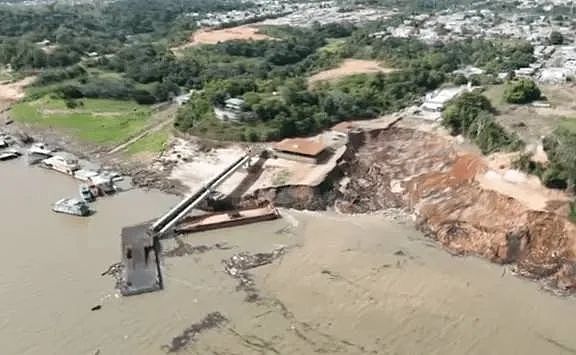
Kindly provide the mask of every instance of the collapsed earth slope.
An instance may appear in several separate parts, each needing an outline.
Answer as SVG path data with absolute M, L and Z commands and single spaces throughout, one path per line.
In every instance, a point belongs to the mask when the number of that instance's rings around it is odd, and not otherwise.
M 389 208 L 405 208 L 417 216 L 417 226 L 451 252 L 460 255 L 477 255 L 502 264 L 515 264 L 514 270 L 525 277 L 544 280 L 549 288 L 569 293 L 576 287 L 576 259 L 574 248 L 576 237 L 576 227 L 562 215 L 545 209 L 534 210 L 510 196 L 483 187 L 476 179 L 488 169 L 485 158 L 478 154 L 457 152 L 452 143 L 443 136 L 408 128 L 393 127 L 389 129 L 363 133 L 356 147 L 343 166 L 346 177 L 342 180 L 339 198 L 335 205 L 340 211 L 348 213 L 364 213 Z

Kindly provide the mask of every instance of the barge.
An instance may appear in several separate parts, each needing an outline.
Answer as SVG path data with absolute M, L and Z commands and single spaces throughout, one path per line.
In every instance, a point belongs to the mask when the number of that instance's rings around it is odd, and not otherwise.
M 248 224 L 280 218 L 280 212 L 273 206 L 269 204 L 265 206 L 258 208 L 243 209 L 231 211 L 209 213 L 196 216 L 187 216 L 179 223 L 175 229 L 176 234 L 192 233 L 216 229 L 225 228 Z

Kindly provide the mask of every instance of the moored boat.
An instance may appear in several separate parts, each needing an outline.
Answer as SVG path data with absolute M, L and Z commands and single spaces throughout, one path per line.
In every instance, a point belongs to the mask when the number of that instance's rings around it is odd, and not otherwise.
M 91 213 L 90 209 L 85 201 L 79 199 L 71 198 L 64 198 L 54 203 L 52 209 L 54 212 L 61 213 L 78 216 L 87 216 Z
M 7 150 L 0 152 L 0 161 L 1 161 L 9 160 L 17 158 L 21 156 L 21 154 L 19 151 L 10 149 L 12 150 Z
M 53 151 L 47 147 L 44 143 L 36 143 L 32 144 L 28 150 L 28 154 L 34 155 L 37 156 L 43 156 L 47 158 L 52 156 L 53 155 Z
M 79 192 L 81 199 L 87 202 L 91 202 L 94 201 L 95 197 L 90 188 L 87 184 L 81 184 L 79 188 Z
M 72 156 L 64 155 L 53 156 L 49 158 L 42 161 L 42 165 L 48 168 L 73 176 L 75 171 L 79 170 L 80 166 L 78 160 Z

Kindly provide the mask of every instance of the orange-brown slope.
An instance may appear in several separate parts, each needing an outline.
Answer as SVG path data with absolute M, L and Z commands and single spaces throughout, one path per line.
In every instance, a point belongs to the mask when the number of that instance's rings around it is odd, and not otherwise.
M 352 178 L 338 204 L 339 209 L 349 212 L 365 212 L 390 207 L 407 207 L 418 216 L 418 224 L 432 237 L 453 253 L 462 255 L 471 254 L 481 256 L 498 263 L 515 263 L 517 271 L 524 276 L 547 280 L 554 287 L 569 291 L 576 286 L 576 274 L 574 244 L 576 237 L 576 228 L 563 216 L 553 212 L 532 210 L 513 198 L 491 190 L 483 189 L 474 177 L 484 172 L 487 167 L 482 156 L 457 152 L 443 137 L 411 129 L 392 128 L 368 139 L 349 163 L 347 171 Z

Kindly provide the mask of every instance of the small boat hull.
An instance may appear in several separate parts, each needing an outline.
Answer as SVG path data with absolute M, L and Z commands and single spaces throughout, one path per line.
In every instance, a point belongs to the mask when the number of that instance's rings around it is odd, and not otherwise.
M 19 157 L 20 157 L 21 154 L 19 152 L 13 151 L 8 151 L 4 152 L 0 152 L 0 161 L 3 161 L 15 159 Z

